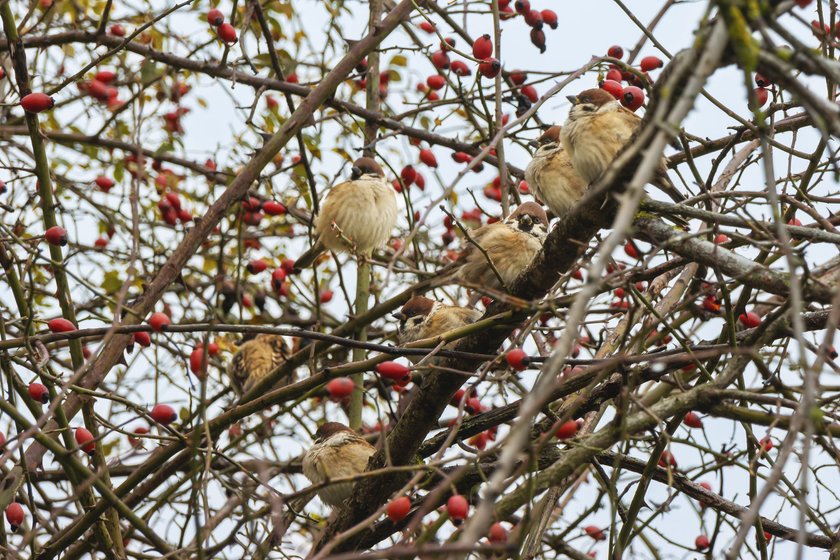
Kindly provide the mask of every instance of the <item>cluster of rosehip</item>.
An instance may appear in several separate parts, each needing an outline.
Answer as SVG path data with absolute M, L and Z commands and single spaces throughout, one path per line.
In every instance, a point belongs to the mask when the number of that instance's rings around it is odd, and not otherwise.
M 108 108 L 112 110 L 119 108 L 122 104 L 118 97 L 119 93 L 118 89 L 111 85 L 116 78 L 115 72 L 108 70 L 99 70 L 91 80 L 78 82 L 78 87 L 81 92 L 101 102 L 105 103 Z
M 210 25 L 216 28 L 216 33 L 220 40 L 227 44 L 234 44 L 237 40 L 237 36 L 235 28 L 230 24 L 225 22 L 224 14 L 219 9 L 211 9 L 207 15 L 207 20 Z
M 552 29 L 558 29 L 558 15 L 552 10 L 548 9 L 540 10 L 532 9 L 529 0 L 516 0 L 511 8 L 511 0 L 499 0 L 498 3 L 501 19 L 511 19 L 521 14 L 526 24 L 531 27 L 530 37 L 531 41 L 543 54 L 546 50 L 545 35 L 543 29 L 544 25 L 548 25 Z

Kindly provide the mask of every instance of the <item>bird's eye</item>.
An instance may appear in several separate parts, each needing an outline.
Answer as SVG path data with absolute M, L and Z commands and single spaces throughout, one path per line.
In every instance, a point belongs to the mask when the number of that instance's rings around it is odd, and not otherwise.
M 586 104 L 582 105 L 582 107 L 585 111 L 592 112 L 596 110 L 595 106 L 591 104 Z

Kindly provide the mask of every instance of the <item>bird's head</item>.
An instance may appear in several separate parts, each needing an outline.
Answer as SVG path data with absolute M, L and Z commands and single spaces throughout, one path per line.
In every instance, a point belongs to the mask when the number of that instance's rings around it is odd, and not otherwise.
M 318 427 L 315 433 L 314 440 L 316 444 L 322 443 L 329 439 L 333 436 L 345 432 L 354 433 L 349 427 L 338 422 L 327 422 Z
M 548 227 L 548 221 L 547 216 L 543 208 L 537 202 L 529 201 L 520 205 L 505 221 L 510 224 L 514 225 L 518 230 L 538 236 L 543 236 L 547 233 Z
M 611 94 L 604 90 L 599 88 L 591 88 L 583 91 L 576 96 L 567 96 L 567 99 L 573 104 L 568 117 L 572 120 L 589 117 L 600 111 L 602 108 L 615 106 L 618 102 Z
M 408 330 L 419 326 L 434 309 L 436 302 L 432 299 L 421 296 L 414 296 L 405 303 L 398 313 L 397 312 L 392 315 L 400 321 L 399 331 L 402 333 Z
M 557 125 L 554 125 L 545 130 L 541 136 L 535 140 L 530 141 L 529 144 L 533 147 L 537 148 L 539 152 L 553 150 L 560 146 L 560 137 L 561 127 Z
M 351 176 L 352 180 L 357 180 L 365 176 L 369 176 L 371 178 L 384 178 L 385 176 L 382 167 L 371 158 L 365 157 L 356 159 L 351 170 Z

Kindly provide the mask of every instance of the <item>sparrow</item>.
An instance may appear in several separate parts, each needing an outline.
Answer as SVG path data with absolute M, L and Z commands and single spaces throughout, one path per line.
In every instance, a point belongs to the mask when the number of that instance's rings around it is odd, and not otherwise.
M 611 94 L 599 88 L 585 90 L 576 96 L 567 96 L 572 104 L 568 117 L 562 128 L 561 135 L 562 144 L 579 176 L 588 184 L 595 182 L 627 144 L 632 140 L 642 121 L 641 117 L 624 107 Z M 683 202 L 685 198 L 668 178 L 664 157 L 652 182 L 676 202 Z
M 392 186 L 386 181 L 383 169 L 372 158 L 362 157 L 355 161 L 351 171 L 351 180 L 333 186 L 321 205 L 319 214 L 315 217 L 314 226 L 317 242 L 295 261 L 295 269 L 307 268 L 326 250 L 341 252 L 350 252 L 369 257 L 376 248 L 387 242 L 396 223 L 397 209 L 396 197 Z
M 561 126 L 550 126 L 536 141 L 531 141 L 532 146 L 537 147 L 537 151 L 527 166 L 525 172 L 525 179 L 535 197 L 547 206 L 558 217 L 562 217 L 577 201 L 581 199 L 587 187 L 587 183 L 576 172 L 569 157 L 560 140 Z
M 458 279 L 468 284 L 480 286 L 490 289 L 505 290 L 511 285 L 539 251 L 547 234 L 548 222 L 544 209 L 538 203 L 529 201 L 522 204 L 504 220 L 484 225 L 468 232 L 472 242 L 468 241 L 458 260 L 461 264 L 455 274 Z M 488 262 L 488 256 L 498 272 L 498 277 Z M 476 244 L 485 251 L 479 250 Z
M 284 363 L 289 352 L 286 344 L 282 336 L 269 334 L 259 334 L 254 338 L 241 344 L 228 365 L 227 372 L 230 378 L 232 387 L 237 395 L 241 396 L 259 381 L 279 366 Z M 292 378 L 282 381 L 278 386 L 286 385 Z
M 377 449 L 345 425 L 337 422 L 327 422 L 320 426 L 315 433 L 314 444 L 303 456 L 302 465 L 303 474 L 314 484 L 318 485 L 337 478 L 357 476 L 366 470 L 370 458 Z M 322 502 L 334 508 L 338 508 L 352 495 L 353 482 L 343 482 L 326 486 L 316 491 Z
M 400 321 L 398 336 L 398 342 L 402 344 L 437 336 L 452 330 L 474 323 L 483 315 L 481 311 L 450 305 L 422 296 L 414 296 L 405 303 L 399 312 L 392 315 Z

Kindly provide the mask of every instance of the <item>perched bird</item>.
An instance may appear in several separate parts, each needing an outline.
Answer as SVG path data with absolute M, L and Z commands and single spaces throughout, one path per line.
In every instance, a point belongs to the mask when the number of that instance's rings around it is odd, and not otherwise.
M 477 321 L 483 315 L 480 311 L 446 304 L 421 296 L 414 296 L 405 303 L 399 312 L 392 314 L 400 321 L 399 332 L 399 343 L 403 344 L 440 335 L 448 331 L 462 327 Z
M 556 216 L 561 217 L 583 196 L 588 185 L 576 172 L 560 140 L 561 126 L 551 126 L 535 141 L 530 142 L 538 149 L 527 166 L 525 172 L 525 179 L 535 197 L 546 205 Z
M 326 250 L 341 252 L 351 252 L 369 257 L 374 250 L 388 240 L 396 222 L 397 212 L 396 197 L 392 186 L 386 180 L 382 169 L 372 158 L 362 157 L 355 161 L 351 171 L 351 180 L 334 186 L 326 197 L 315 220 L 316 243 L 295 261 L 295 269 L 302 269 L 309 266 Z
M 587 185 L 595 182 L 622 150 L 633 138 L 641 123 L 641 117 L 624 107 L 609 93 L 601 88 L 587 89 L 576 96 L 568 96 L 573 105 L 561 132 L 562 143 L 575 169 Z M 668 177 L 664 157 L 651 182 L 677 202 L 681 202 L 685 200 Z
M 547 234 L 548 222 L 544 209 L 536 202 L 525 202 L 506 218 L 502 221 L 486 224 L 468 232 L 472 242 L 468 241 L 458 260 L 462 263 L 456 272 L 457 278 L 469 284 L 497 290 L 506 290 L 528 265 L 541 248 Z M 488 258 L 493 263 L 498 276 L 488 262 Z M 483 252 L 477 248 L 476 244 L 482 248 Z
M 376 451 L 375 447 L 366 441 L 345 425 L 335 422 L 327 422 L 319 427 L 316 432 L 313 446 L 303 455 L 302 468 L 304 475 L 314 484 L 320 484 L 339 478 L 356 476 L 366 471 L 369 459 Z M 343 482 L 325 486 L 317 491 L 319 497 L 326 504 L 337 509 L 352 495 L 353 482 Z
M 254 338 L 241 344 L 228 365 L 227 372 L 230 378 L 232 386 L 237 395 L 241 396 L 245 393 L 261 379 L 283 363 L 284 363 L 288 354 L 288 348 L 282 336 L 269 334 L 259 334 Z M 293 379 L 291 377 L 283 382 L 281 386 L 286 384 Z

